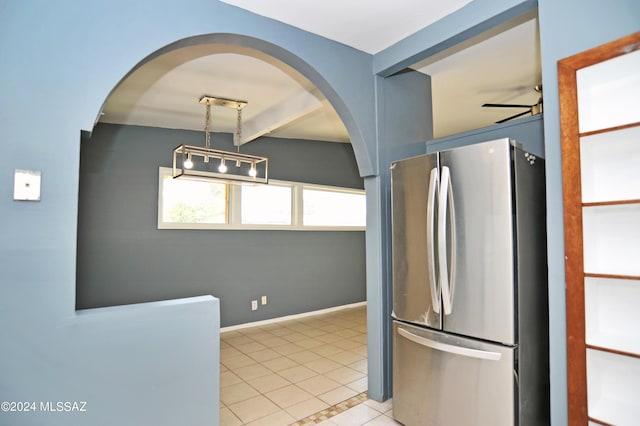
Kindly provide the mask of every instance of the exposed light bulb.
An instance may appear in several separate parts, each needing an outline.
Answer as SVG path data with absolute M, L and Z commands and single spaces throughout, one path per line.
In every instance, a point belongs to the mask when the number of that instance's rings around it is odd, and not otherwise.
M 187 159 L 183 162 L 183 166 L 185 169 L 189 169 L 193 168 L 193 163 L 191 159 L 191 154 L 188 154 Z
M 227 166 L 226 166 L 224 158 L 222 158 L 218 168 L 218 171 L 221 173 L 226 173 L 227 171 Z
M 257 175 L 257 171 L 255 167 L 255 164 L 252 164 L 251 168 L 248 173 L 250 177 L 256 177 Z

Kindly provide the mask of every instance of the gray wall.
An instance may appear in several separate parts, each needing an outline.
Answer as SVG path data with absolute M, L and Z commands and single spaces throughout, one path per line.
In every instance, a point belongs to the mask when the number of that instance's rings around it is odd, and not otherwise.
M 221 325 L 226 326 L 321 309 L 365 300 L 365 232 L 305 231 L 157 230 L 158 166 L 171 166 L 171 150 L 181 143 L 204 145 L 204 132 L 100 124 L 89 139 L 83 140 L 81 146 L 77 279 L 77 308 L 82 309 L 170 299 L 209 294 L 220 298 Z M 352 148 L 349 144 L 267 138 L 243 146 L 243 152 L 269 156 L 271 178 L 356 188 L 363 188 L 363 179 L 359 177 Z M 215 148 L 233 150 L 230 134 L 214 134 L 212 144 Z M 252 312 L 249 301 L 268 295 L 268 304 Z
M 524 150 L 543 158 L 545 157 L 544 151 L 543 120 L 543 114 L 522 118 L 458 134 L 432 140 L 427 142 L 427 147 L 426 151 L 429 153 L 441 150 L 454 148 L 493 140 L 507 137 L 515 140 L 521 145 Z

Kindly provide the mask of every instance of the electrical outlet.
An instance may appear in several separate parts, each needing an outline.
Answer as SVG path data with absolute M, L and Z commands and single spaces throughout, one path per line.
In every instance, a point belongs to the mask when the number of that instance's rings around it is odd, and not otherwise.
M 254 311 L 258 309 L 258 301 L 256 300 L 252 300 L 251 303 L 251 307 L 252 311 Z
M 262 296 L 261 300 L 261 304 L 264 305 L 268 304 L 267 303 L 267 296 L 265 295 L 263 296 Z

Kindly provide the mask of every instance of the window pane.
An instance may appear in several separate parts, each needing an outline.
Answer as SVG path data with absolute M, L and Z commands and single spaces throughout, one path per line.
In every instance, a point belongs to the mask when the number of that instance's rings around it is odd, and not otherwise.
M 290 225 L 292 222 L 291 208 L 292 200 L 292 192 L 291 187 L 270 184 L 268 185 L 257 185 L 253 186 L 247 185 L 242 186 L 241 195 L 241 218 L 242 224 L 285 225 Z
M 222 224 L 227 223 L 227 187 L 225 183 L 183 179 L 173 179 L 171 175 L 163 177 L 162 202 L 162 222 L 179 223 L 199 223 Z
M 364 227 L 366 224 L 366 210 L 365 195 L 360 193 L 356 193 L 309 189 L 303 189 L 303 224 L 306 226 L 359 226 Z

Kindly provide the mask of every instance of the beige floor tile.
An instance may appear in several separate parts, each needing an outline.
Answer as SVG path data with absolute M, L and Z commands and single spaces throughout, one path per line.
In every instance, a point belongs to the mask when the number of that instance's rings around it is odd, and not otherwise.
M 271 373 L 271 374 L 253 379 L 246 382 L 261 393 L 264 394 L 271 391 L 290 385 L 291 383 L 285 379 L 275 373 Z
M 286 357 L 282 356 L 282 357 L 277 358 L 267 361 L 261 364 L 273 371 L 277 372 L 299 366 L 299 364 L 292 360 Z
M 281 356 L 282 355 L 276 352 L 271 349 L 265 349 L 255 352 L 249 354 L 250 357 L 258 362 L 262 363 L 262 362 L 277 358 Z
M 239 368 L 232 371 L 241 378 L 246 381 L 267 375 L 272 373 L 272 371 L 266 367 L 261 364 L 253 364 L 248 366 Z
M 221 372 L 220 377 L 220 387 L 222 388 L 227 386 L 236 384 L 242 382 L 242 379 L 230 371 L 224 371 L 226 372 Z
M 335 332 L 333 333 L 344 338 L 352 338 L 360 335 L 363 334 L 359 332 L 351 329 L 343 329 Z
M 311 329 L 313 327 L 300 321 L 297 321 L 287 325 L 287 328 L 291 329 L 297 332 L 301 332 Z
M 363 357 L 367 357 L 367 345 L 365 344 L 361 344 L 357 347 L 352 349 L 350 349 L 350 351 L 360 355 Z
M 234 347 L 236 347 L 243 344 L 254 342 L 250 337 L 243 335 L 239 335 L 234 337 L 228 338 L 225 339 L 225 342 L 233 346 Z
M 278 337 L 265 330 L 256 329 L 256 331 L 254 335 L 253 333 L 250 337 L 257 342 L 264 344 L 265 341 L 268 341 Z
M 358 371 L 362 373 L 367 374 L 368 370 L 367 371 L 368 366 L 368 362 L 366 358 L 361 360 L 360 360 L 348 365 L 348 367 Z
M 276 336 L 273 336 L 268 339 L 261 341 L 262 344 L 270 348 L 273 348 L 284 345 L 289 344 L 290 342 L 280 337 Z
M 365 345 L 367 344 L 367 335 L 365 334 L 361 334 L 363 335 L 356 336 L 356 337 L 351 340 L 353 340 Z
M 276 323 L 271 323 L 262 325 L 255 328 L 268 331 L 270 332 L 277 329 L 282 328 L 281 322 L 274 322 Z
M 335 370 L 329 372 L 324 375 L 340 383 L 345 385 L 365 377 L 365 375 L 360 372 L 347 367 L 342 367 Z
M 341 386 L 341 384 L 335 381 L 321 375 L 318 375 L 302 381 L 298 382 L 297 386 L 315 396 L 325 393 L 333 389 L 337 388 Z
M 236 403 L 241 401 L 246 400 L 259 395 L 260 393 L 246 383 L 242 382 L 236 384 L 225 387 L 220 390 L 220 398 L 223 403 L 228 407 Z
M 295 418 L 285 411 L 282 410 L 275 413 L 262 418 L 256 420 L 246 424 L 248 426 L 287 426 L 295 422 L 296 420 Z
M 294 405 L 290 407 L 286 408 L 286 411 L 297 420 L 300 420 L 325 409 L 330 406 L 317 398 L 312 398 Z
M 228 347 L 220 350 L 220 359 L 223 360 L 238 356 L 242 354 L 239 350 L 231 346 Z
M 290 355 L 290 354 L 302 351 L 304 348 L 293 343 L 289 343 L 287 344 L 271 348 L 275 351 L 281 354 L 282 355 Z
M 348 339 L 344 339 L 334 343 L 334 345 L 339 347 L 343 350 L 353 350 L 362 346 L 361 344 L 352 340 Z
M 350 364 L 360 360 L 364 358 L 363 356 L 350 351 L 343 351 L 326 357 L 344 365 Z
M 321 330 L 327 333 L 333 333 L 338 331 L 342 329 L 343 328 L 338 325 L 329 323 L 329 324 L 321 326 L 320 329 Z
M 235 346 L 237 349 L 246 354 L 251 354 L 251 353 L 267 349 L 267 347 L 262 344 L 255 341 L 250 341 L 252 342 L 245 343 Z
M 339 426 L 347 426 L 362 425 L 381 415 L 378 411 L 364 404 L 360 404 L 352 408 L 331 418 L 331 421 Z
M 282 338 L 290 342 L 295 343 L 299 342 L 299 341 L 308 339 L 309 338 L 305 335 L 299 332 L 293 332 L 293 333 L 286 335 L 282 336 Z
M 342 367 L 342 365 L 332 360 L 325 358 L 320 358 L 315 360 L 304 363 L 304 366 L 320 374 L 323 374 L 336 369 Z
M 345 386 L 341 386 L 318 396 L 322 400 L 331 406 L 339 403 L 357 395 L 359 393 L 354 390 Z
M 310 378 L 318 374 L 314 371 L 301 365 L 295 367 L 280 371 L 277 373 L 286 379 L 294 383 Z
M 312 317 L 286 321 L 222 333 L 220 347 L 221 418 L 222 426 L 248 425 L 253 426 L 285 426 L 353 397 L 366 390 L 367 385 L 366 318 L 366 309 L 355 308 Z M 369 426 L 395 425 L 390 415 L 391 407 L 390 401 L 381 404 L 371 400 L 362 405 L 379 413 L 374 417 L 364 415 L 366 410 L 353 411 L 348 416 L 343 413 L 320 424 L 326 426 L 344 425 L 355 426 L 369 422 Z M 344 423 L 348 421 L 360 423 Z
M 229 408 L 225 407 L 220 409 L 220 420 L 221 426 L 239 426 L 243 424 L 241 420 L 237 418 Z
M 394 426 L 398 425 L 402 426 L 401 423 L 397 422 L 391 417 L 390 417 L 383 414 L 379 416 L 364 424 L 363 426 Z
M 232 370 L 250 365 L 256 363 L 256 361 L 244 354 L 241 354 L 236 356 L 221 360 L 221 363 L 229 369 Z
M 334 344 L 330 344 L 326 343 L 321 346 L 316 347 L 312 349 L 311 350 L 316 353 L 324 357 L 325 357 L 344 351 L 344 350 Z
M 332 334 L 327 334 L 317 337 L 317 339 L 326 343 L 334 343 L 341 340 L 345 340 L 340 336 L 339 336 Z
M 306 400 L 311 399 L 313 395 L 294 385 L 289 385 L 289 386 L 266 393 L 265 396 L 282 408 L 286 408 Z
M 392 409 L 392 400 L 390 399 L 386 400 L 388 401 L 380 402 L 376 401 L 371 399 L 369 399 L 363 403 L 375 409 L 381 413 L 385 413 Z
M 270 330 L 270 333 L 276 336 L 281 336 L 279 337 L 286 335 L 291 334 L 293 331 L 282 326 L 276 329 Z
M 260 327 L 249 327 L 242 329 L 238 330 L 241 334 L 250 337 L 255 340 L 261 336 L 265 336 L 264 335 L 269 333 L 268 331 Z
M 347 387 L 351 388 L 355 390 L 360 393 L 366 391 L 368 387 L 368 381 L 366 376 L 362 378 L 353 382 L 347 384 Z
M 326 343 L 316 338 L 305 338 L 307 339 L 299 340 L 294 343 L 306 349 L 316 348 L 325 344 Z
M 301 364 L 305 364 L 308 362 L 322 358 L 322 356 L 314 352 L 307 350 L 302 351 L 298 352 L 288 355 L 287 357 Z
M 249 399 L 230 405 L 229 408 L 243 423 L 247 423 L 281 411 L 279 407 L 263 395 L 259 395 Z
M 330 421 L 332 420 L 329 419 L 327 420 L 325 420 L 320 423 L 318 423 L 314 426 L 338 426 L 334 423 Z
M 316 338 L 318 337 L 326 334 L 326 332 L 317 328 L 312 328 L 301 332 L 311 338 Z
M 221 340 L 225 341 L 228 339 L 235 337 L 242 336 L 242 332 L 241 334 L 239 330 L 234 330 L 236 331 L 225 331 L 221 332 L 220 336 Z

